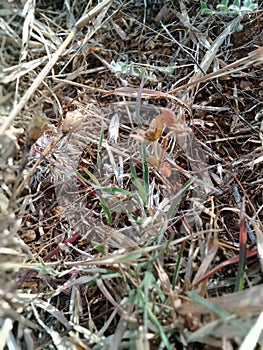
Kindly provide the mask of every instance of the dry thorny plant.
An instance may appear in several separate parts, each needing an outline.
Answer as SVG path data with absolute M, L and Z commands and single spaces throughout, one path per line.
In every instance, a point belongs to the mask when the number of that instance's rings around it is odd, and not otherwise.
M 97 5 L 84 2 L 50 2 L 29 0 L 22 3 L 9 1 L 1 9 L 1 124 L 0 129 L 1 151 L 1 264 L 0 349 L 33 349 L 181 349 L 226 348 L 252 349 L 263 344 L 261 333 L 263 296 L 262 281 L 262 151 L 263 147 L 262 96 L 263 17 L 261 8 L 243 19 L 244 32 L 234 32 L 240 18 L 201 15 L 199 1 L 103 1 Z

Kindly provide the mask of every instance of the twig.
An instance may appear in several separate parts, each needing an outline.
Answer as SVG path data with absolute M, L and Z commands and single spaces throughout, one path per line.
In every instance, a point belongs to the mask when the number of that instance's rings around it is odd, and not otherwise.
M 186 89 L 187 88 L 191 86 L 197 85 L 198 83 L 205 82 L 214 78 L 222 77 L 223 76 L 233 73 L 246 67 L 258 61 L 263 61 L 263 47 L 261 47 L 251 52 L 248 56 L 243 58 L 228 65 L 220 69 L 196 80 L 185 84 L 174 89 L 169 92 L 169 94 L 173 94 Z M 237 67 L 240 67 L 240 69 L 236 70 Z

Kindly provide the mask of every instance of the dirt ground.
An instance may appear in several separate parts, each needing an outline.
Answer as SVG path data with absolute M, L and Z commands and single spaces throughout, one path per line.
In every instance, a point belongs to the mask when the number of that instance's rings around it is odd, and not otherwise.
M 1 264 L 0 349 L 245 349 L 248 340 L 252 350 L 263 347 L 263 335 L 253 336 L 250 330 L 260 322 L 263 303 L 262 274 L 263 214 L 263 152 L 263 4 L 258 1 L 258 9 L 241 18 L 220 13 L 202 15 L 199 1 L 104 1 L 100 3 L 81 1 L 37 1 L 10 1 L 1 5 L 0 129 L 1 149 L 0 183 Z M 207 1 L 207 7 L 215 9 L 218 1 Z M 240 22 L 243 27 L 243 31 L 235 31 Z

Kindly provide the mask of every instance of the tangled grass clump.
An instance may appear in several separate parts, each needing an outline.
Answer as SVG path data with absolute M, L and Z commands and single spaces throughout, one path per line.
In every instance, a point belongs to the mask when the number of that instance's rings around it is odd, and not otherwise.
M 0 180 L 1 266 L 0 348 L 15 349 L 188 349 L 215 348 L 244 349 L 262 346 L 262 231 L 262 95 L 263 19 L 260 5 L 250 1 L 228 3 L 224 0 L 213 11 L 214 1 L 202 3 L 202 15 L 199 2 L 113 2 L 109 0 L 93 3 L 60 1 L 49 3 L 39 0 L 32 4 L 28 1 L 18 11 L 16 2 L 4 3 L 0 34 L 3 39 L 1 50 L 3 68 L 0 73 L 0 114 Z M 245 29 L 241 35 L 236 29 L 241 20 Z

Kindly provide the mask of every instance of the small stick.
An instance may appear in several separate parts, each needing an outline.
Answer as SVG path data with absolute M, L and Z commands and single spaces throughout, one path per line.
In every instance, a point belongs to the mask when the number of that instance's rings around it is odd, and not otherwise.
M 184 90 L 189 87 L 192 86 L 196 85 L 199 83 L 207 81 L 212 79 L 215 78 L 226 75 L 231 73 L 234 68 L 240 67 L 240 69 L 246 68 L 244 67 L 251 64 L 252 64 L 257 61 L 263 61 L 263 47 L 261 47 L 251 52 L 248 56 L 243 58 L 224 67 L 216 71 L 206 75 L 205 76 L 188 83 L 185 84 L 174 89 L 169 92 L 169 94 L 173 94 L 180 91 Z

